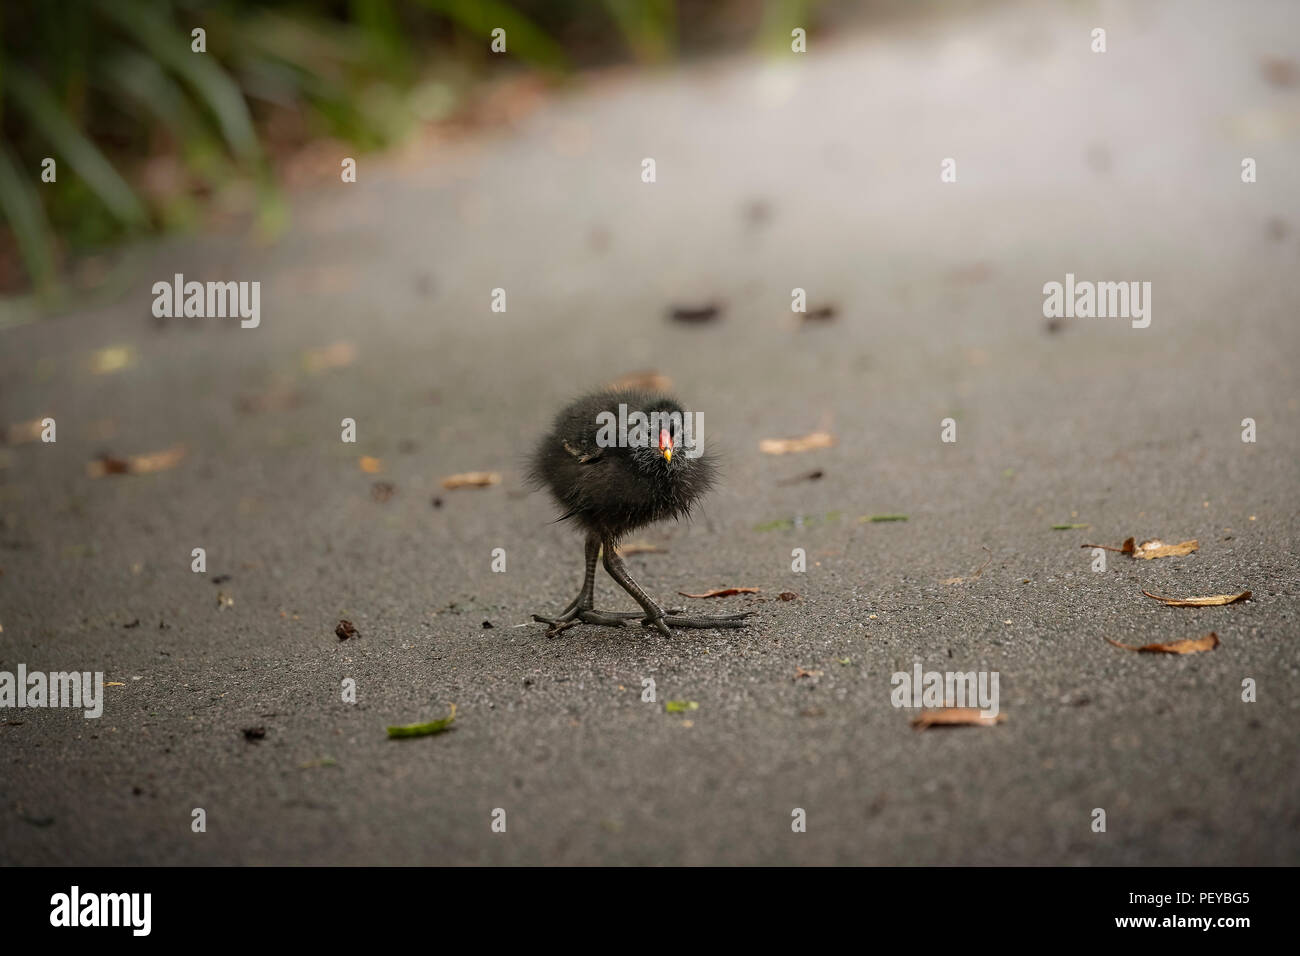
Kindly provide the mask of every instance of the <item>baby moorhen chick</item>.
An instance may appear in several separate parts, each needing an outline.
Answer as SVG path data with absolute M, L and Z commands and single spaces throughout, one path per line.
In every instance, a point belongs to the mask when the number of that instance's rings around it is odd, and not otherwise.
M 669 396 L 641 391 L 607 389 L 584 396 L 561 411 L 532 457 L 530 478 L 534 486 L 548 489 L 563 511 L 558 520 L 574 520 L 586 533 L 584 582 L 579 593 L 556 619 L 534 615 L 534 619 L 550 625 L 549 636 L 580 622 L 617 627 L 637 618 L 670 637 L 668 626 L 694 628 L 741 628 L 749 612 L 718 617 L 688 616 L 676 610 L 665 610 L 632 579 L 615 547 L 620 536 L 655 521 L 688 517 L 694 504 L 715 483 L 715 460 L 703 450 L 702 435 L 694 435 L 680 405 Z M 593 609 L 595 572 L 602 553 L 605 570 L 641 607 L 643 612 L 609 612 Z M 625 440 L 621 439 L 615 422 L 626 420 Z M 648 424 L 641 426 L 635 412 L 643 412 Z

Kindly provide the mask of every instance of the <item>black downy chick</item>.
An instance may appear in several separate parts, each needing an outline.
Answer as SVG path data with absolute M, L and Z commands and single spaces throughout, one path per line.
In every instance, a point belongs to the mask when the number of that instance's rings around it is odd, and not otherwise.
M 548 636 L 580 622 L 617 627 L 636 619 L 670 637 L 669 626 L 695 628 L 740 628 L 749 613 L 720 616 L 687 616 L 676 610 L 666 610 L 634 582 L 617 551 L 618 538 L 640 527 L 660 520 L 685 518 L 716 479 L 716 460 L 704 451 L 702 441 L 693 449 L 683 447 L 685 415 L 679 403 L 665 395 L 635 390 L 603 390 L 582 397 L 561 411 L 532 456 L 530 478 L 535 487 L 548 489 L 563 511 L 559 520 L 574 520 L 586 532 L 585 573 L 582 589 L 557 618 L 533 617 L 551 626 Z M 602 560 L 607 573 L 641 606 L 643 612 L 607 612 L 594 609 L 594 582 L 597 563 Z M 619 421 L 620 404 L 625 405 L 625 419 L 640 410 L 648 420 L 648 428 L 637 429 L 635 417 L 629 424 L 626 443 L 611 440 L 610 420 Z

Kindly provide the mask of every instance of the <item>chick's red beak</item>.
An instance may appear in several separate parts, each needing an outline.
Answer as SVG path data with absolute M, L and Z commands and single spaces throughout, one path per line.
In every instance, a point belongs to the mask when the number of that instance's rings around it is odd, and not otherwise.
M 665 428 L 660 430 L 658 446 L 665 460 L 671 462 L 673 446 L 671 435 Z

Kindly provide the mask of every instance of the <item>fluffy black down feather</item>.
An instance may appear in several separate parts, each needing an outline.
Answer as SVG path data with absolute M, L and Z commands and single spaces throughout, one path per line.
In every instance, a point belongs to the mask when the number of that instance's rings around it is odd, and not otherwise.
M 628 411 L 686 414 L 677 401 L 667 395 L 635 390 L 604 390 L 582 396 L 561 411 L 532 456 L 529 476 L 534 487 L 547 488 L 563 512 L 558 520 L 573 520 L 586 530 L 613 539 L 652 522 L 688 517 L 694 504 L 709 490 L 717 476 L 716 459 L 706 451 L 694 458 L 687 456 L 680 433 L 673 435 L 674 455 L 666 461 L 657 446 L 657 435 L 652 436 L 648 447 L 600 447 L 597 443 L 600 412 L 610 412 L 617 420 L 619 403 L 625 403 Z

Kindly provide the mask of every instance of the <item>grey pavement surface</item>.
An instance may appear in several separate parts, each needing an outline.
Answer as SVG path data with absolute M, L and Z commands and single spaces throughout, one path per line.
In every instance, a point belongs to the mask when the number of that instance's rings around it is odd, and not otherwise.
M 836 36 L 787 61 L 728 58 L 665 73 L 608 72 L 544 99 L 512 127 L 360 161 L 360 180 L 295 193 L 290 234 L 267 246 L 234 232 L 149 246 L 122 300 L 0 331 L 0 423 L 55 416 L 59 441 L 0 447 L 0 670 L 102 670 L 110 685 L 102 719 L 54 709 L 0 713 L 0 862 L 32 864 L 804 864 L 1295 864 L 1300 857 L 1300 621 L 1297 617 L 1300 338 L 1294 293 L 1300 238 L 1300 85 L 1278 85 L 1261 62 L 1300 58 L 1300 10 L 1290 3 L 1012 6 Z M 674 635 L 578 626 L 551 640 L 529 615 L 560 609 L 579 586 L 582 544 L 539 494 L 524 494 L 519 460 L 563 401 L 584 388 L 642 368 L 663 371 L 726 454 L 724 482 L 694 523 L 652 528 L 635 537 L 668 550 L 628 559 L 653 594 L 712 613 L 756 608 L 755 627 Z M 918 732 L 890 700 L 890 675 L 920 660 L 927 670 L 997 670 L 1004 724 Z M 153 323 L 150 286 L 175 274 L 263 282 L 260 329 L 215 318 Z M 1048 332 L 1041 288 L 1066 276 L 1152 282 L 1152 324 L 1081 318 Z M 1195 555 L 1145 562 L 1114 554 L 1097 574 L 1082 543 L 1118 544 L 1127 536 L 1201 542 Z M 91 479 L 85 465 L 102 451 L 135 455 L 182 444 L 188 454 L 174 470 Z M 760 454 L 758 441 L 822 429 L 837 435 L 835 448 L 781 457 Z M 1189 657 L 1131 653 L 1111 646 L 1195 637 L 1214 630 L 1222 645 Z M 1253 591 L 1250 602 L 1201 610 L 1162 607 L 1141 589 L 1177 596 Z M 455 731 L 409 742 L 385 739 L 386 725 L 439 718 L 456 704 Z M 797 327 L 789 308 L 792 287 L 839 309 L 834 321 Z M 670 305 L 725 302 L 720 320 L 693 328 L 665 319 Z M 339 342 L 356 348 L 350 365 L 313 372 L 303 354 Z M 443 491 L 443 475 L 499 470 L 497 487 Z M 87 371 L 97 349 L 130 347 L 135 361 L 115 373 Z M 760 586 L 759 596 L 685 602 L 676 592 Z M 601 573 L 597 604 L 631 608 Z M 241 411 L 241 399 L 296 395 L 261 411 Z M 1108 28 L 1108 53 L 1089 52 L 1091 27 Z M 207 549 L 207 574 L 190 572 L 191 548 Z M 1239 181 L 1244 156 L 1258 160 L 1259 182 Z M 358 421 L 356 445 L 338 440 L 343 417 Z M 938 181 L 943 157 L 957 159 L 958 182 Z M 488 310 L 494 287 L 507 289 L 507 313 Z M 353 620 L 361 637 L 339 642 L 338 619 Z M 858 516 L 890 512 L 909 521 L 862 524 Z M 939 441 L 943 418 L 957 420 L 957 443 Z M 657 160 L 657 183 L 639 181 L 645 156 Z M 793 548 L 807 549 L 807 573 L 790 571 Z M 792 809 L 807 811 L 807 833 L 791 833 Z M 192 809 L 206 810 L 207 833 L 191 832 Z M 1245 417 L 1257 421 L 1258 442 L 1240 441 Z M 346 677 L 357 680 L 357 704 L 340 700 Z M 640 701 L 645 677 L 655 679 L 658 703 Z M 492 549 L 506 549 L 507 572 L 491 571 Z M 364 473 L 360 455 L 381 458 L 383 474 Z M 1243 679 L 1257 681 L 1258 702 L 1241 701 Z M 1096 807 L 1107 810 L 1107 833 L 1089 828 Z M 507 832 L 491 832 L 493 809 L 506 810 Z

